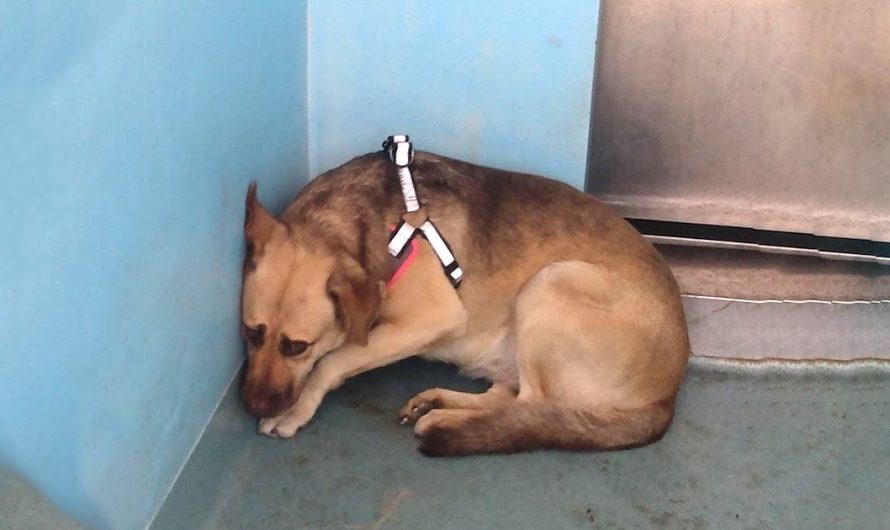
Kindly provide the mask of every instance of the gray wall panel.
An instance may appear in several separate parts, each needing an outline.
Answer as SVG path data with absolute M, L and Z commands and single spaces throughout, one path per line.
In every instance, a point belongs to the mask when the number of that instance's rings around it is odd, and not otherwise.
M 603 2 L 588 190 L 615 204 L 627 215 L 683 221 L 736 225 L 890 241 L 890 2 L 879 0 L 836 1 L 832 0 L 608 0 Z

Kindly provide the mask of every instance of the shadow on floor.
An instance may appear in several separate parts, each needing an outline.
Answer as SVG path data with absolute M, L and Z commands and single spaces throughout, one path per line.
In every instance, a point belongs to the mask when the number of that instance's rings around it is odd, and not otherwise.
M 886 528 L 890 442 L 890 364 L 763 363 L 755 365 L 696 358 L 690 370 L 673 427 L 663 441 L 646 448 L 617 453 L 581 454 L 554 452 L 432 460 L 417 453 L 410 430 L 396 424 L 398 408 L 417 392 L 433 386 L 482 390 L 483 386 L 458 378 L 452 369 L 411 360 L 355 378 L 327 399 L 316 418 L 292 440 L 273 440 L 254 434 L 255 423 L 242 411 L 235 392 L 230 391 L 153 525 L 153 530 L 246 529 L 503 529 L 630 528 L 702 529 L 709 528 Z
M 37 491 L 10 470 L 0 468 L 0 528 L 12 530 L 77 530 L 83 528 L 71 521 Z

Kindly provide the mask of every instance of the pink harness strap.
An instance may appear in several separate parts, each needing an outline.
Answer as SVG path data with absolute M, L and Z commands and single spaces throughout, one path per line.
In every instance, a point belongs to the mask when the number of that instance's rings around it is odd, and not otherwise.
M 418 245 L 417 238 L 412 238 L 409 247 L 398 261 L 398 266 L 393 274 L 386 284 L 386 289 L 391 289 L 407 270 L 416 257 L 419 249 Z

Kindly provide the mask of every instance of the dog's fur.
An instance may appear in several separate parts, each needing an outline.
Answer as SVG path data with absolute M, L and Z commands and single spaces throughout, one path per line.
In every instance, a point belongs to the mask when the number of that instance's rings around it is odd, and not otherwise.
M 418 151 L 412 169 L 422 206 L 448 241 L 466 274 L 460 289 L 452 288 L 431 248 L 422 238 L 417 258 L 392 288 L 383 288 L 394 269 L 386 248 L 390 229 L 404 216 L 404 204 L 395 170 L 381 152 L 361 156 L 312 180 L 278 219 L 258 203 L 254 185 L 248 190 L 245 232 L 250 250 L 245 262 L 242 306 L 249 356 L 242 392 L 249 412 L 260 417 L 260 433 L 289 438 L 312 418 L 325 394 L 354 375 L 415 355 L 455 363 L 467 374 L 494 382 L 489 391 L 476 395 L 441 389 L 426 390 L 408 402 L 401 412 L 402 423 L 412 422 L 423 453 L 433 456 L 540 449 L 605 450 L 637 447 L 658 440 L 669 426 L 690 350 L 678 286 L 660 255 L 628 223 L 592 197 L 563 184 L 540 177 L 491 169 Z M 299 355 L 284 356 L 289 340 L 312 344 Z

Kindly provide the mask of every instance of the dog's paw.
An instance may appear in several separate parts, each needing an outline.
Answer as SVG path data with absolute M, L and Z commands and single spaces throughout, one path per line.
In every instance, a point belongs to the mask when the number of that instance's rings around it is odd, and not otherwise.
M 292 416 L 286 415 L 281 415 L 270 418 L 264 418 L 259 421 L 258 430 L 259 434 L 275 438 L 290 438 L 294 436 L 302 424 Z
M 443 402 L 438 395 L 438 389 L 431 389 L 422 392 L 407 402 L 402 408 L 399 414 L 399 422 L 403 425 L 411 425 L 417 422 L 420 418 L 434 409 L 438 409 L 443 407 Z
M 275 430 L 278 424 L 281 420 L 280 415 L 275 417 L 267 418 L 260 418 L 258 425 L 257 432 L 262 435 L 275 438 L 278 436 Z
M 460 422 L 463 412 L 455 410 L 438 409 L 431 411 L 419 419 L 413 429 L 415 437 L 419 443 L 417 450 L 426 456 L 445 456 L 459 453 L 458 446 L 460 431 Z

